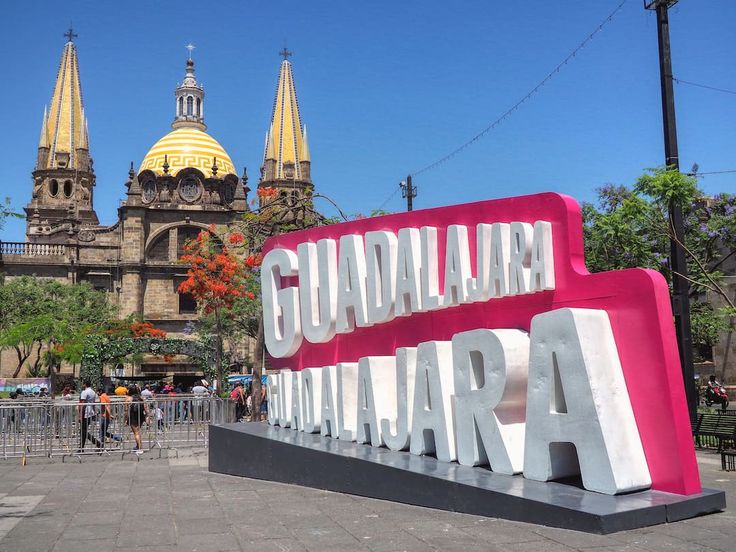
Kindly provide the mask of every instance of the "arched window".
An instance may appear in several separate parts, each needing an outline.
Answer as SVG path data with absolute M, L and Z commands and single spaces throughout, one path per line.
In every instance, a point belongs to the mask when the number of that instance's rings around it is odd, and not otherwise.
M 187 100 L 187 116 L 192 116 L 193 114 L 193 97 L 188 95 Z
M 201 99 L 199 98 L 197 98 L 196 103 L 196 115 L 197 117 L 201 117 Z
M 183 102 L 183 98 L 181 95 L 178 100 L 178 116 L 182 116 L 184 112 Z

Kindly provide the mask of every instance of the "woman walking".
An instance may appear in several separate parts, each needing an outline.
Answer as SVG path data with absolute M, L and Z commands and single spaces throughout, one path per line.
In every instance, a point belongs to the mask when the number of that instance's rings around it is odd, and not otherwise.
M 137 386 L 132 385 L 128 387 L 128 394 L 125 405 L 126 407 L 125 421 L 130 427 L 135 439 L 136 445 L 134 452 L 139 455 L 143 453 L 142 442 L 140 432 L 140 427 L 147 417 L 146 408 Z

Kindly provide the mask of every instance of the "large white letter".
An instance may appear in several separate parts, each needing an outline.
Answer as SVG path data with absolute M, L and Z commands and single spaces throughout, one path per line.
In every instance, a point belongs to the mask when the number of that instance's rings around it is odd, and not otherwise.
M 410 441 L 410 429 L 412 425 L 412 420 L 414 393 L 414 388 L 416 377 L 416 362 L 417 348 L 413 347 L 396 349 L 396 394 L 394 398 L 396 402 L 396 418 L 381 418 L 381 435 L 388 449 L 396 451 L 409 449 Z
M 437 238 L 437 227 L 421 227 L 420 232 L 421 254 L 421 288 L 422 294 L 421 305 L 422 311 L 429 311 L 443 308 L 443 297 L 439 293 L 439 282 Z
M 353 331 L 356 325 L 360 327 L 368 326 L 366 298 L 366 269 L 365 254 L 362 237 L 358 235 L 343 235 L 340 240 L 338 275 L 337 312 L 336 329 L 337 333 L 348 333 Z
M 397 418 L 396 405 L 394 401 L 396 394 L 396 357 L 390 356 L 377 356 L 359 358 L 357 399 L 356 443 L 369 443 L 373 446 L 378 447 L 384 444 L 379 423 L 380 417 Z
M 463 225 L 451 225 L 447 227 L 446 236 L 444 292 L 444 306 L 451 306 L 468 302 L 467 281 L 471 278 L 470 256 L 467 231 L 467 227 Z
M 267 386 L 268 408 L 268 423 L 271 425 L 278 425 L 280 418 L 278 376 L 274 374 L 267 376 Z
M 327 366 L 322 369 L 321 426 L 320 431 L 321 435 L 337 438 L 339 434 L 337 410 L 338 401 L 337 396 L 337 379 L 335 366 Z
M 263 259 L 261 270 L 262 299 L 264 323 L 264 333 L 265 343 L 269 353 L 274 357 L 279 358 L 288 357 L 294 354 L 299 348 L 302 342 L 302 336 L 299 312 L 299 290 L 293 286 L 281 290 L 281 277 L 290 277 L 298 274 L 298 263 L 296 254 L 289 250 L 277 248 L 268 252 Z
M 508 294 L 512 295 L 525 294 L 529 292 L 529 279 L 531 256 L 531 246 L 533 231 L 532 227 L 529 223 L 515 222 L 510 223 L 510 248 L 509 279 Z
M 297 253 L 299 269 L 299 290 L 301 313 L 301 322 L 303 335 L 310 343 L 324 343 L 330 341 L 335 335 L 337 280 L 336 242 L 331 239 L 324 239 L 315 244 L 310 242 L 300 243 L 297 248 Z
M 451 397 L 454 393 L 454 385 L 452 359 L 452 345 L 450 341 L 431 341 L 419 344 L 417 354 L 416 378 L 413 411 L 410 452 L 417 455 L 435 453 L 438 460 L 449 462 L 456 459 L 453 416 Z
M 394 317 L 394 308 L 397 260 L 397 236 L 391 232 L 385 231 L 374 231 L 365 233 L 365 240 L 367 271 L 367 291 L 368 319 L 371 324 L 376 324 L 391 321 Z
M 338 438 L 342 440 L 354 440 L 356 431 L 357 397 L 357 385 L 358 363 L 351 362 L 347 363 L 338 363 L 336 367 L 337 383 L 337 414 Z
M 523 476 L 532 480 L 546 481 L 580 473 L 585 489 L 608 494 L 615 494 L 648 488 L 652 483 L 629 397 L 608 315 L 602 310 L 564 308 L 535 316 L 532 320 L 527 408 L 527 426 Z
M 302 392 L 302 371 L 292 372 L 292 389 L 291 428 L 295 430 L 303 430 L 303 415 Z
M 491 259 L 490 252 L 491 234 L 492 226 L 488 224 L 481 224 L 476 225 L 476 278 L 468 278 L 467 283 L 468 299 L 474 302 L 484 301 L 490 299 L 489 286 L 489 278 Z
M 302 371 L 302 397 L 303 431 L 307 433 L 320 433 L 321 417 L 322 374 L 323 368 L 307 368 Z
M 529 336 L 521 330 L 507 329 L 492 330 L 479 329 L 455 334 L 452 339 L 455 388 L 455 422 L 458 460 L 460 464 L 472 466 L 489 463 L 493 471 L 510 475 L 523 471 L 525 405 L 529 355 Z
M 279 401 L 279 425 L 282 427 L 290 427 L 291 423 L 292 401 L 292 371 L 288 369 L 282 369 L 278 375 L 278 379 L 279 393 L 278 397 Z
M 552 227 L 550 223 L 545 221 L 536 221 L 534 225 L 531 252 L 530 287 L 530 291 L 534 292 L 538 291 L 555 289 L 554 257 L 553 253 L 552 234 Z
M 508 281 L 509 258 L 510 252 L 510 225 L 506 223 L 495 223 L 491 225 L 491 245 L 489 275 L 489 291 L 490 297 L 502 297 L 509 294 Z
M 395 316 L 407 316 L 420 311 L 421 307 L 420 258 L 421 260 L 419 230 L 415 228 L 401 228 L 398 235 L 397 267 L 395 301 Z

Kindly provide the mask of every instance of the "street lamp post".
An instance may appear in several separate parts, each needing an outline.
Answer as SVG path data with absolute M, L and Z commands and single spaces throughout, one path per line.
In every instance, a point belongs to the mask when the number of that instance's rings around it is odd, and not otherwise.
M 694 375 L 689 302 L 689 283 L 687 279 L 687 268 L 686 255 L 683 245 L 685 240 L 682 207 L 677 201 L 671 201 L 669 205 L 669 219 L 672 235 L 670 242 L 670 266 L 672 273 L 672 304 L 675 321 L 683 378 L 691 418 L 696 414 L 698 395 L 694 379 Z M 644 0 L 645 9 L 656 11 L 657 23 L 665 154 L 665 166 L 679 171 L 679 161 L 676 126 L 673 79 L 671 62 L 668 11 L 679 0 Z

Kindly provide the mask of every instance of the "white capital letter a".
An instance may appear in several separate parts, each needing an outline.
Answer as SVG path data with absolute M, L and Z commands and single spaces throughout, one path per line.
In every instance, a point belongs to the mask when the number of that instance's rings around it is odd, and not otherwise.
M 530 361 L 528 387 L 524 465 L 524 478 L 546 481 L 580 473 L 585 489 L 608 494 L 615 494 L 648 488 L 651 480 L 634 416 L 608 315 L 605 310 L 563 308 L 534 316 L 531 323 Z

